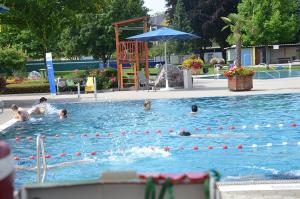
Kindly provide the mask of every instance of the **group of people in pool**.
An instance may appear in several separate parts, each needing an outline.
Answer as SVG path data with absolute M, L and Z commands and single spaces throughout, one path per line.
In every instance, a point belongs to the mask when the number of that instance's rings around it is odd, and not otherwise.
M 34 114 L 41 115 L 46 113 L 47 111 L 46 107 L 47 103 L 47 98 L 43 97 L 42 96 L 39 100 L 39 103 L 33 107 L 33 108 L 28 111 L 20 107 L 15 104 L 12 105 L 11 108 L 15 113 L 16 111 L 16 116 L 15 118 L 19 121 L 26 121 L 30 119 L 32 114 Z M 67 118 L 67 110 L 65 109 L 60 109 L 62 110 L 58 110 L 57 115 L 58 113 L 59 118 L 62 119 Z
M 144 101 L 144 109 L 145 111 L 149 111 L 151 108 L 151 101 L 147 99 Z M 196 114 L 198 111 L 198 106 L 194 104 L 194 105 L 191 106 L 191 114 Z M 178 134 L 181 136 L 191 136 L 193 135 L 189 132 L 185 131 L 182 131 Z

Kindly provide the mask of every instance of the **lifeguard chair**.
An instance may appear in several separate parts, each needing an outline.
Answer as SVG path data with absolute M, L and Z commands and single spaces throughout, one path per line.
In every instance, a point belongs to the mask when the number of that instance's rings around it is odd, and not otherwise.
M 144 17 L 136 18 L 117 22 L 113 23 L 115 29 L 116 47 L 116 56 L 118 75 L 118 86 L 119 90 L 123 90 L 124 88 L 133 86 L 137 89 L 139 89 L 139 78 L 138 73 L 140 70 L 140 66 L 142 65 L 144 66 L 146 79 L 149 81 L 148 55 L 148 46 L 147 42 L 135 41 L 119 41 L 120 30 L 142 30 L 147 33 L 148 29 L 147 22 L 148 24 L 148 17 Z M 128 68 L 128 65 L 132 65 L 130 66 L 133 67 L 133 73 L 128 75 L 123 72 L 123 69 Z M 138 22 L 143 22 L 143 27 L 121 27 L 131 24 L 136 23 L 140 23 Z

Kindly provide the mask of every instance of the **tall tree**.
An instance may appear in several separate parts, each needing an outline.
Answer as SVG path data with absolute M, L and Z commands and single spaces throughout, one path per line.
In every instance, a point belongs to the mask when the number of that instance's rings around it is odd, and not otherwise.
M 185 32 L 192 33 L 193 31 L 190 25 L 190 22 L 187 14 L 182 0 L 178 0 L 176 6 L 174 15 L 172 21 L 171 27 L 177 30 Z M 183 54 L 188 53 L 191 49 L 191 43 L 188 41 L 174 41 L 172 47 L 174 52 L 178 54 Z
M 229 15 L 231 13 L 235 13 L 237 10 L 237 6 L 240 0 L 183 0 L 183 2 L 191 22 L 191 26 L 195 34 L 201 36 L 201 39 L 197 41 L 197 46 L 201 49 L 205 48 L 212 45 L 213 41 L 217 42 L 223 50 L 223 55 L 225 58 L 225 52 L 224 48 L 228 46 L 226 39 L 230 33 L 230 30 L 221 31 L 225 24 L 223 20 L 222 21 L 220 17 Z M 176 0 L 167 0 L 167 13 L 170 21 L 172 21 L 174 16 L 176 4 Z
M 137 17 L 145 16 L 147 13 L 147 9 L 142 5 L 144 4 L 143 0 L 99 0 L 94 2 L 93 3 L 93 11 L 89 13 L 85 13 L 77 15 L 74 25 L 66 28 L 63 32 L 59 46 L 63 51 L 66 56 L 71 57 L 75 57 L 81 55 L 91 55 L 97 59 L 101 58 L 105 65 L 115 49 L 115 38 L 114 29 L 112 25 L 113 22 L 127 19 Z M 121 34 L 121 38 L 125 38 L 129 36 L 124 32 Z
M 295 36 L 299 29 L 299 25 L 297 19 L 297 11 L 299 0 L 275 0 L 271 1 L 251 0 L 243 0 L 241 4 L 238 7 L 238 14 L 243 18 L 247 19 L 245 24 L 242 28 L 244 35 L 243 37 L 246 44 L 255 45 L 265 45 L 265 60 L 268 65 L 269 62 L 268 45 L 281 43 L 288 42 L 295 40 Z
M 10 11 L 4 15 L 1 15 L 1 22 L 8 25 L 13 26 L 20 31 L 29 31 L 33 36 L 36 41 L 42 45 L 42 53 L 44 56 L 46 52 L 57 52 L 57 44 L 59 37 L 60 33 L 64 26 L 68 25 L 73 13 L 71 11 L 77 8 L 88 8 L 88 3 L 83 0 L 74 1 L 70 0 L 26 0 L 22 1 L 18 0 L 1 0 L 0 3 L 10 8 Z

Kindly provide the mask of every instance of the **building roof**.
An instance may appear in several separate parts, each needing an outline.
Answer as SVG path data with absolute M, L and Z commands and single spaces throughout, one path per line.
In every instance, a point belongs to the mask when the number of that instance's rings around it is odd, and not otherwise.
M 300 43 L 291 43 L 289 44 L 280 44 L 268 45 L 268 47 L 273 47 L 274 45 L 278 45 L 279 47 L 282 46 L 283 48 L 283 46 L 287 47 L 296 46 L 300 46 Z M 242 46 L 242 48 L 250 48 L 255 47 L 259 48 L 261 47 L 265 47 L 265 45 L 256 45 L 254 46 Z M 226 49 L 233 49 L 237 46 L 235 45 L 233 45 L 233 46 L 225 48 Z

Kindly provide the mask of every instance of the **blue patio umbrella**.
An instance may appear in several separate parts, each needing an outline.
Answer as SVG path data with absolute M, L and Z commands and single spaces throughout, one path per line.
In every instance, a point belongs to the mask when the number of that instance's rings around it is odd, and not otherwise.
M 1 5 L 0 8 L 0 13 L 8 12 L 9 10 L 10 9 L 6 7 Z
M 193 34 L 179 31 L 172 29 L 164 27 L 153 31 L 152 31 L 137 35 L 128 38 L 126 38 L 130 40 L 147 41 L 145 42 L 152 41 L 164 41 L 165 47 L 165 60 L 166 80 L 166 90 L 170 89 L 169 88 L 167 73 L 167 41 L 172 39 L 183 40 L 189 40 L 201 38 Z

